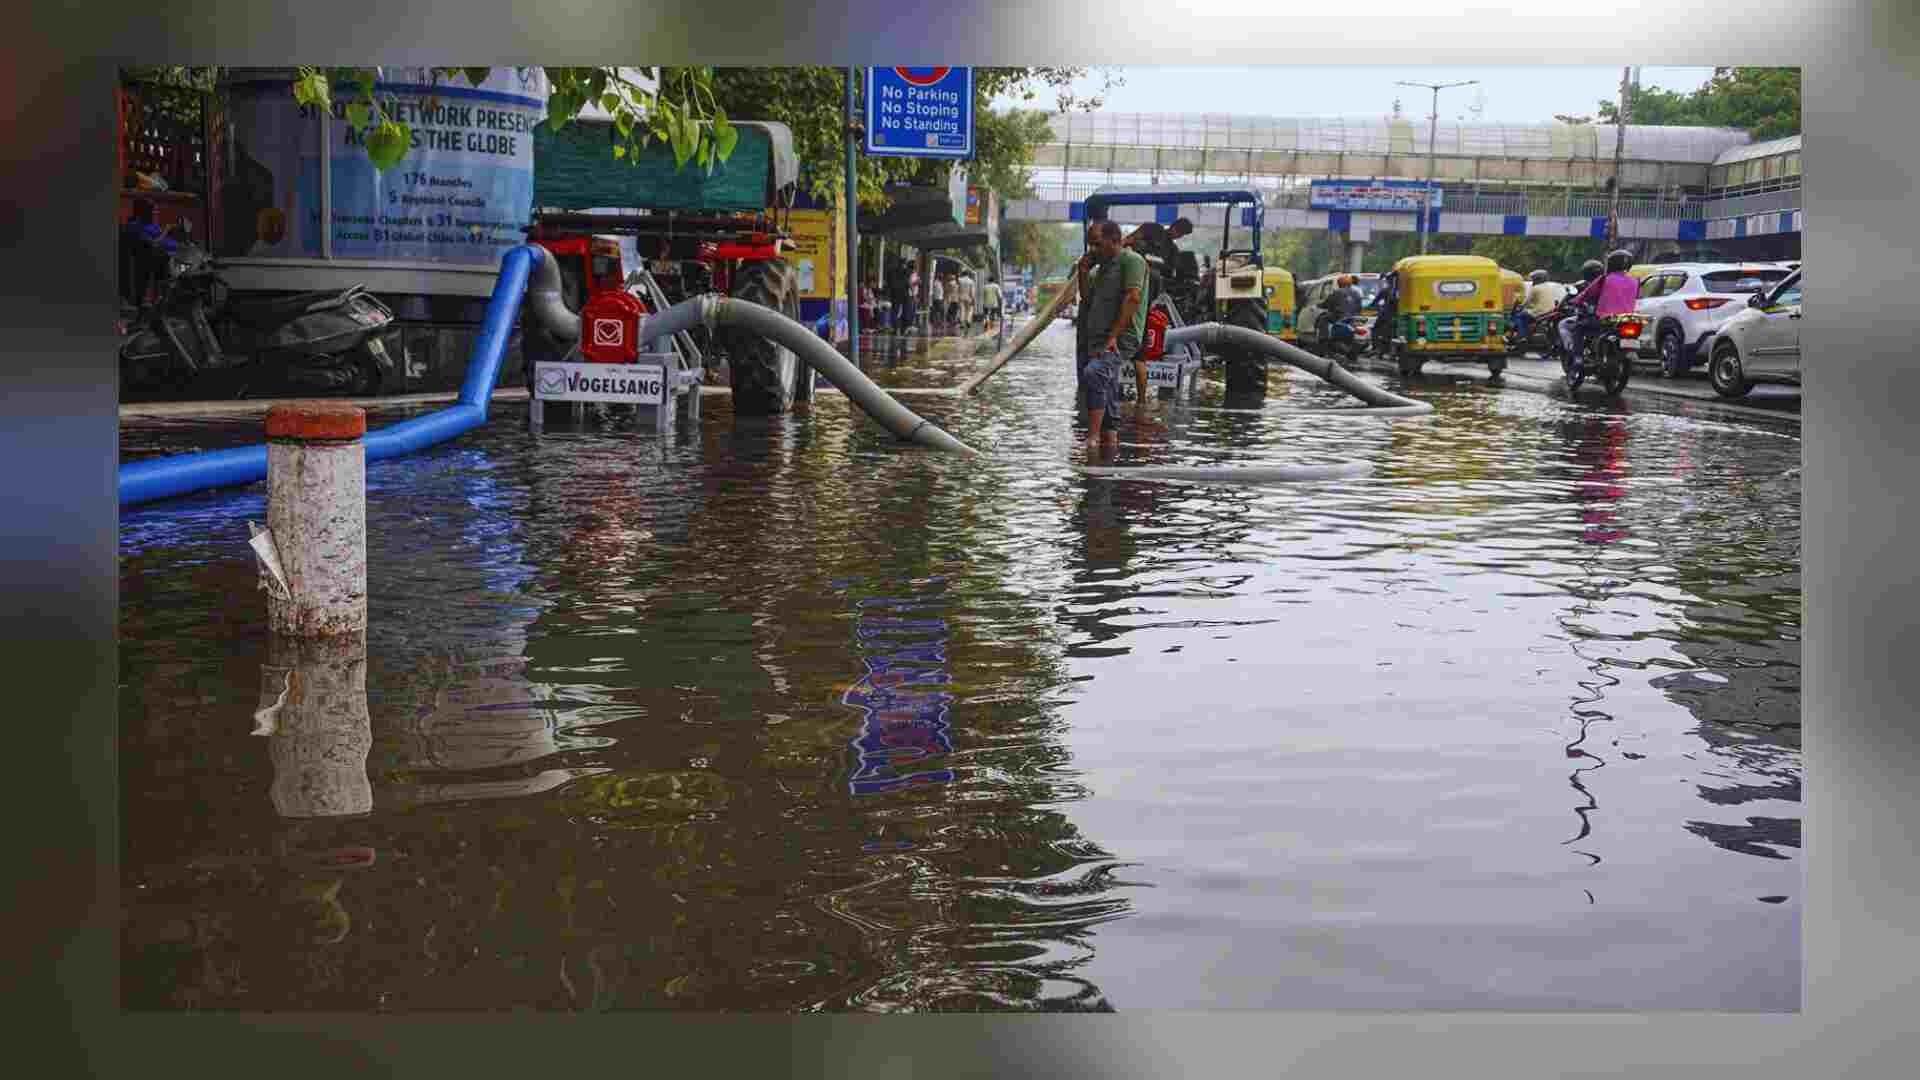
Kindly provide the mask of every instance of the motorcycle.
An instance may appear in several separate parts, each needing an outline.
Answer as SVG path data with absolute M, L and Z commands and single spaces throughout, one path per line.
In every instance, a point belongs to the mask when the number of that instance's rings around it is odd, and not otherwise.
M 336 391 L 362 396 L 373 395 L 395 365 L 380 336 L 393 322 L 392 310 L 361 286 L 259 300 L 231 300 L 217 263 L 204 250 L 185 242 L 178 246 L 168 266 L 164 296 L 140 315 L 140 327 L 118 351 L 122 384 L 129 389 L 171 388 L 178 390 L 210 385 L 237 398 L 262 390 L 283 390 L 302 393 Z
M 1631 375 L 1633 355 L 1645 326 L 1641 316 L 1628 314 L 1604 317 L 1601 326 L 1589 334 L 1578 358 L 1566 358 L 1561 362 L 1568 394 L 1574 394 L 1590 374 L 1608 396 L 1617 396 L 1627 385 Z M 1575 308 L 1578 317 L 1590 318 L 1592 309 L 1582 305 Z
M 1509 355 L 1520 356 L 1530 350 L 1539 351 L 1545 356 L 1552 356 L 1554 336 L 1553 327 L 1557 326 L 1558 307 L 1554 311 L 1536 318 L 1527 316 L 1524 302 L 1514 306 L 1508 314 L 1506 329 L 1504 335 Z
M 1337 359 L 1343 358 L 1350 362 L 1362 354 L 1366 347 L 1356 330 L 1355 318 L 1341 318 L 1323 324 L 1324 334 L 1321 353 Z

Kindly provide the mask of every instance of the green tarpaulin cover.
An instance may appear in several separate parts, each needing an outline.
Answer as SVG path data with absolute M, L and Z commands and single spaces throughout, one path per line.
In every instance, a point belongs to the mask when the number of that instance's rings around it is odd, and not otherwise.
M 534 208 L 573 210 L 624 208 L 675 211 L 757 211 L 772 206 L 775 192 L 797 180 L 798 166 L 790 131 L 783 124 L 765 122 L 735 122 L 740 136 L 731 156 L 710 174 L 694 160 L 677 170 L 671 146 L 655 140 L 635 159 L 615 159 L 611 148 L 617 136 L 611 123 L 577 120 L 556 133 L 544 121 L 534 129 Z

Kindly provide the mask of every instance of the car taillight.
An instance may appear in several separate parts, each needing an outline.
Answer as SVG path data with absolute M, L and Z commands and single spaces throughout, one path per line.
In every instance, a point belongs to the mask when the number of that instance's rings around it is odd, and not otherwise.
M 1685 302 L 1685 306 L 1690 310 L 1696 311 L 1709 310 L 1723 305 L 1729 302 L 1728 298 L 1718 297 L 1689 298 Z

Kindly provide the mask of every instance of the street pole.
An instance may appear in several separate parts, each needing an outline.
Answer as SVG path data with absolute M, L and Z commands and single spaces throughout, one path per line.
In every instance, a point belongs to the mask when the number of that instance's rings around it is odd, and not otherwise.
M 848 255 L 847 294 L 850 358 L 856 366 L 860 363 L 859 328 L 860 267 L 859 262 L 857 159 L 859 128 L 855 104 L 856 68 L 848 66 L 845 78 L 846 136 L 846 188 L 845 195 Z
M 1477 80 L 1467 80 L 1460 82 L 1440 84 L 1400 81 L 1395 84 L 1431 89 L 1433 97 L 1433 110 L 1430 116 L 1430 131 L 1427 178 L 1418 230 L 1420 237 L 1420 253 L 1427 254 L 1431 221 L 1437 145 L 1438 93 L 1443 89 L 1477 84 Z
M 1620 104 L 1616 117 L 1616 148 L 1614 158 L 1608 225 L 1607 247 L 1610 251 L 1618 245 L 1618 211 L 1621 187 L 1621 176 L 1624 142 L 1624 129 L 1630 104 L 1630 89 L 1633 68 L 1629 67 L 1624 68 L 1620 89 Z

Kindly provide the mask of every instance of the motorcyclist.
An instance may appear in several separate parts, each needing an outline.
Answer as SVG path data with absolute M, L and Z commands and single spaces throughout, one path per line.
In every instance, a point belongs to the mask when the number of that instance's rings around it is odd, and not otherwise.
M 1558 328 L 1562 345 L 1575 364 L 1579 361 L 1580 332 L 1585 328 L 1576 313 L 1560 320 Z M 1606 271 L 1605 264 L 1598 260 L 1590 259 L 1584 262 L 1581 271 L 1581 289 L 1591 288 L 1593 283 L 1602 279 Z
M 1320 331 L 1323 342 L 1333 340 L 1338 328 L 1344 324 L 1347 329 L 1351 329 L 1351 321 L 1361 310 L 1364 302 L 1354 284 L 1356 280 L 1351 274 L 1343 274 L 1336 277 L 1335 287 L 1320 303 L 1328 318 L 1322 322 Z
M 1549 314 L 1565 298 L 1565 287 L 1550 281 L 1548 270 L 1536 269 L 1529 274 L 1530 283 L 1519 310 L 1514 316 L 1515 328 L 1522 338 L 1530 334 L 1535 321 Z
M 1639 283 L 1626 272 L 1635 262 L 1631 251 L 1620 249 L 1607 254 L 1605 274 L 1587 284 L 1575 298 L 1577 304 L 1591 306 L 1594 310 L 1593 317 L 1581 320 L 1576 327 L 1571 353 L 1577 364 L 1586 340 L 1594 331 L 1604 325 L 1603 320 L 1608 317 L 1633 313 Z

